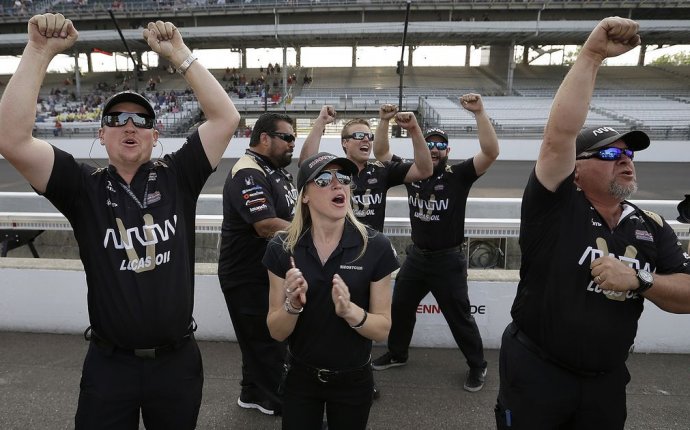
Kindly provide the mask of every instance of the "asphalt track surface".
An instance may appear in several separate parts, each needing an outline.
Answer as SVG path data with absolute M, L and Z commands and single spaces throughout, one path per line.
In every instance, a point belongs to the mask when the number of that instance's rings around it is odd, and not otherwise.
M 477 393 L 469 393 L 461 389 L 467 367 L 458 348 L 411 348 L 408 365 L 374 373 L 382 397 L 375 401 L 370 413 L 368 430 L 478 430 L 495 429 L 494 407 L 498 389 L 498 350 L 489 349 L 484 352 L 489 365 L 485 388 Z M 0 333 L 0 430 L 52 429 L 73 429 L 83 359 L 88 345 L 80 335 L 39 334 L 8 332 Z M 688 407 L 690 400 L 690 354 L 652 354 L 632 353 L 627 362 L 632 378 L 626 388 L 628 417 L 625 430 L 690 430 Z M 266 416 L 254 410 L 246 410 L 237 406 L 236 401 L 240 391 L 241 355 L 236 342 L 199 342 L 204 364 L 205 379 L 202 404 L 197 429 L 202 430 L 280 430 L 281 418 Z M 383 347 L 374 347 L 374 358 L 383 353 Z
M 641 162 L 635 165 L 637 174 L 639 190 L 632 198 L 636 200 L 682 200 L 685 194 L 690 194 L 690 164 L 681 162 L 675 163 Z M 475 197 L 511 198 L 521 197 L 527 180 L 534 166 L 534 161 L 498 161 L 491 167 L 487 173 L 473 185 L 470 196 Z M 0 192 L 29 192 L 33 190 L 27 183 L 6 160 L 0 159 Z M 208 194 L 222 194 L 224 181 L 237 159 L 223 159 L 217 170 L 208 180 L 202 192 Z M 389 190 L 389 196 L 406 196 L 406 191 L 402 185 Z M 287 169 L 296 176 L 296 160 Z M 100 160 L 101 166 L 106 162 Z

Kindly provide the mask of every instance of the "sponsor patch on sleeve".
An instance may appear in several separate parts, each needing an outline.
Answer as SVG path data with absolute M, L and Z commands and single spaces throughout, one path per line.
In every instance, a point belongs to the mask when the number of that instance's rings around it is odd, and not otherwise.
M 635 232 L 635 236 L 637 240 L 648 241 L 653 242 L 654 238 L 653 234 L 645 230 L 636 230 Z

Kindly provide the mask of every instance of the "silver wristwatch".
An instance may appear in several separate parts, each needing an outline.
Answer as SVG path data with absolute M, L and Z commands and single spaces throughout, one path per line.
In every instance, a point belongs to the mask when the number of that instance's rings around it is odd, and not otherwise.
M 640 269 L 637 272 L 637 277 L 639 285 L 638 288 L 634 290 L 637 294 L 641 294 L 645 292 L 650 289 L 653 285 L 654 279 L 653 275 L 648 271 Z

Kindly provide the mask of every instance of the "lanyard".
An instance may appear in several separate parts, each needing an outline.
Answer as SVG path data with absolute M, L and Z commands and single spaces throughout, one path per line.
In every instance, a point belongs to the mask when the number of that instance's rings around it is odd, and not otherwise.
M 147 180 L 144 192 L 143 199 L 143 205 L 141 202 L 136 196 L 129 186 L 122 183 L 118 181 L 118 183 L 125 191 L 136 204 L 142 209 L 148 208 L 147 207 L 149 182 L 149 181 Z

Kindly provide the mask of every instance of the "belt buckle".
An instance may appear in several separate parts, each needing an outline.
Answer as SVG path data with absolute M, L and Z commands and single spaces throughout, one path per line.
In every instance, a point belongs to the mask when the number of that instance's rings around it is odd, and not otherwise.
M 140 358 L 151 359 L 155 359 L 156 357 L 156 351 L 155 347 L 150 349 L 134 349 L 134 355 Z
M 328 383 L 329 382 L 328 377 L 333 376 L 334 372 L 330 370 L 326 369 L 318 369 L 317 372 L 317 378 L 320 382 L 324 383 Z

